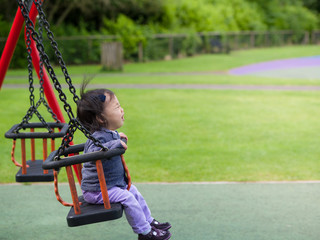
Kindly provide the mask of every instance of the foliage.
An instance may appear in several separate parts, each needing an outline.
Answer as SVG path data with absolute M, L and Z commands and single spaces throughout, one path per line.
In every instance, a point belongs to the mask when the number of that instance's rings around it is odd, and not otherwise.
M 315 14 L 313 8 L 309 9 L 303 6 L 302 1 L 298 0 L 273 0 L 269 1 L 257 0 L 246 0 L 257 5 L 264 17 L 263 18 L 269 29 L 283 29 L 288 30 L 288 29 L 297 31 L 306 30 L 310 31 L 319 28 L 319 14 Z
M 1 5 L 0 11 L 0 15 L 3 20 L 7 22 L 11 22 L 14 18 L 15 14 L 17 10 L 18 5 L 16 1 L 0 0 L 0 7 Z M 2 31 L 0 31 L 0 35 L 1 33 Z M 2 28 L 0 29 L 2 30 Z
M 238 31 L 257 31 L 289 29 L 297 32 L 314 30 L 319 28 L 319 3 L 315 0 L 272 0 L 268 1 L 260 0 L 133 0 L 53 0 L 44 2 L 44 10 L 56 36 L 87 36 L 101 34 L 115 35 L 124 45 L 124 57 L 128 60 L 137 59 L 139 43 L 143 45 L 144 53 L 144 60 L 151 60 L 162 59 L 169 54 L 176 56 L 180 54 L 194 55 L 199 46 L 201 40 L 195 33 Z M 67 63 L 76 64 L 98 62 L 100 58 L 100 42 L 87 40 L 73 41 L 69 39 L 58 41 L 63 55 Z M 0 37 L 7 37 L 17 4 L 11 1 L 0 0 L 1 7 L 0 14 Z M 25 44 L 21 35 L 10 67 L 22 67 L 26 66 L 25 55 Z M 167 46 L 168 39 L 154 40 L 151 36 L 159 33 L 183 33 L 189 36 L 185 39 L 174 38 L 171 51 Z M 52 51 L 48 47 L 49 55 L 52 62 L 57 62 Z M 206 42 L 205 50 L 209 49 L 210 38 L 201 39 Z M 4 40 L 0 40 L 0 52 L 4 46 Z M 279 41 L 280 37 L 272 36 L 274 42 Z
M 164 0 L 121 0 L 123 1 L 115 0 L 110 0 L 106 2 L 106 6 L 108 10 L 106 16 L 110 19 L 116 20 L 120 15 L 125 15 L 132 20 L 137 23 L 142 24 L 147 24 L 153 22 L 161 22 L 165 11 L 164 4 Z
M 137 52 L 137 49 L 140 42 L 144 43 L 146 39 L 141 30 L 134 22 L 133 20 L 124 15 L 120 14 L 115 22 L 110 20 L 106 18 L 104 18 L 104 22 L 103 31 L 105 34 L 116 35 L 118 38 L 122 43 L 125 51 L 124 56 L 126 59 L 130 59 L 130 57 L 132 54 Z
M 283 7 L 283 11 L 281 15 L 280 13 L 276 19 L 275 18 L 274 24 L 274 28 L 279 29 L 289 29 L 297 31 L 301 31 L 303 29 L 308 30 L 312 30 L 316 28 L 317 26 L 317 21 L 316 16 L 306 9 L 307 8 L 302 7 L 298 8 L 294 6 L 288 6 L 290 5 Z
M 266 28 L 263 23 L 258 11 L 254 4 L 249 5 L 246 1 L 240 0 L 223 1 L 217 0 L 211 0 L 213 1 L 203 0 L 199 1 L 195 0 L 183 1 L 177 2 L 177 7 L 176 16 L 182 27 L 193 28 L 196 32 L 213 31 L 230 31 L 253 30 L 263 30 Z
M 319 14 L 320 12 L 320 1 L 316 0 L 303 0 L 303 5 L 309 9 L 311 11 L 317 14 Z
M 27 66 L 26 51 L 26 46 L 24 42 L 23 36 L 22 33 L 17 43 L 16 50 L 15 48 L 15 53 L 11 60 L 11 66 L 18 67 L 25 67 Z M 3 19 L 4 17 L 0 15 L 0 30 L 1 28 L 0 34 L 0 38 L 4 39 L 8 36 L 10 31 L 11 25 Z M 0 44 L 0 51 L 1 53 L 4 48 L 5 44 L 5 41 L 1 41 Z
M 54 0 L 50 1 L 44 1 L 43 7 L 51 24 L 62 28 L 62 25 L 67 24 L 78 26 L 79 22 L 84 21 L 88 23 L 85 27 L 90 31 L 99 31 L 103 26 L 103 18 L 107 18 L 113 21 L 117 21 L 119 15 L 124 15 L 131 19 L 137 24 L 144 25 L 158 23 L 168 29 L 175 29 L 186 26 L 192 27 L 197 31 L 245 30 L 255 30 L 267 27 L 271 29 L 274 19 L 281 13 L 290 15 L 292 12 L 284 10 L 289 6 L 298 9 L 305 8 L 304 12 L 311 15 L 319 20 L 320 3 L 316 0 L 272 0 L 268 1 L 260 0 L 231 0 L 227 1 L 223 0 Z M 15 1 L 0 0 L 1 9 L 0 14 L 6 22 L 12 22 L 17 6 Z M 314 21 L 307 18 L 301 18 L 302 21 Z
M 188 56 L 192 56 L 196 54 L 197 53 L 197 49 L 200 45 L 201 44 L 201 40 L 199 36 L 198 36 L 196 32 L 190 33 L 189 33 L 187 37 L 183 40 L 182 45 L 182 52 L 186 54 Z

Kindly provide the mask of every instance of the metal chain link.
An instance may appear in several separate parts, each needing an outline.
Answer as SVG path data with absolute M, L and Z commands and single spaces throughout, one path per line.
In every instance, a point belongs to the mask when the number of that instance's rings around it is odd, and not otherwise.
M 65 94 L 62 90 L 62 87 L 56 76 L 56 75 L 50 63 L 48 55 L 45 52 L 44 47 L 40 40 L 38 33 L 35 31 L 34 26 L 32 22 L 29 17 L 29 12 L 22 1 L 23 0 L 17 0 L 23 16 L 25 20 L 27 25 L 29 25 L 32 32 L 32 34 L 31 35 L 36 44 L 36 46 L 42 59 L 53 82 L 56 90 L 58 91 L 60 100 L 62 101 L 64 105 L 64 109 L 65 109 L 70 119 L 74 118 L 74 116 L 71 107 L 67 102 L 66 100 L 67 98 Z
M 87 138 L 93 141 L 95 145 L 99 147 L 103 150 L 109 150 L 104 147 L 100 141 L 94 138 L 88 130 L 75 118 L 70 105 L 68 104 L 66 94 L 62 91 L 62 87 L 56 76 L 55 72 L 50 63 L 48 55 L 45 52 L 44 47 L 40 39 L 39 34 L 35 31 L 33 23 L 29 17 L 29 11 L 25 6 L 22 0 L 17 0 L 19 6 L 26 23 L 30 27 L 32 39 L 36 42 L 36 46 L 42 59 L 53 82 L 55 88 L 59 94 L 59 99 L 63 102 L 65 110 L 70 120 L 69 124 L 70 124 L 66 134 L 63 139 L 62 143 L 57 152 L 58 152 L 56 158 L 59 158 L 62 153 L 64 149 L 68 147 L 72 140 L 75 132 L 77 128 L 84 133 Z M 66 66 L 58 49 L 58 45 L 54 38 L 53 34 L 50 29 L 50 25 L 46 19 L 42 9 L 40 0 L 33 0 L 33 1 L 37 8 L 40 18 L 41 18 L 48 37 L 50 39 L 51 45 L 55 52 L 62 70 L 64 74 L 66 82 L 68 83 L 70 92 L 73 94 L 73 99 L 75 103 L 80 99 L 76 94 L 76 90 L 72 83 L 70 76 L 68 74 Z
M 74 133 L 76 131 L 77 127 L 75 125 L 73 120 L 71 119 L 69 122 L 69 126 L 62 140 L 62 142 L 57 151 L 57 153 L 55 157 L 55 160 L 59 160 L 59 158 L 63 153 L 66 148 L 69 147 L 70 144 L 73 139 Z
M 37 8 L 39 16 L 43 23 L 43 25 L 46 31 L 48 39 L 49 39 L 52 47 L 55 53 L 60 66 L 65 78 L 65 80 L 69 86 L 69 91 L 72 93 L 74 102 L 76 103 L 79 99 L 79 98 L 76 93 L 76 90 L 72 83 L 71 77 L 69 75 L 67 70 L 66 65 L 62 57 L 62 55 L 58 48 L 58 45 L 54 38 L 54 36 L 51 30 L 50 29 L 50 25 L 46 18 L 41 6 L 41 0 L 34 0 L 34 2 Z
M 78 129 L 83 132 L 86 137 L 91 140 L 94 144 L 95 145 L 101 148 L 103 149 L 101 150 L 108 150 L 108 148 L 103 146 L 101 142 L 92 136 L 92 134 L 80 123 L 78 119 L 74 119 L 77 124 Z
M 17 126 L 14 132 L 18 134 L 19 130 L 23 128 L 22 125 L 28 123 L 31 118 L 32 118 L 33 114 L 37 114 L 36 115 L 44 126 L 46 127 L 50 134 L 52 130 L 48 125 L 37 109 L 38 107 L 38 103 L 35 107 L 34 99 L 35 99 L 33 92 L 34 92 L 33 79 L 32 57 L 31 55 L 32 51 L 31 46 L 31 31 L 28 24 L 27 26 L 26 24 L 26 47 L 27 51 L 28 69 L 29 90 L 30 94 L 29 98 L 31 107 L 28 110 L 26 114 L 23 118 L 21 123 Z
M 33 80 L 33 71 L 32 67 L 31 46 L 30 30 L 28 26 L 25 27 L 27 27 L 26 32 L 26 36 L 27 38 L 26 43 L 27 47 L 27 51 L 28 69 L 28 79 L 29 81 L 30 103 L 31 106 L 34 106 L 34 96 L 33 91 L 34 93 Z
M 78 120 L 79 119 L 71 119 L 69 122 L 69 127 L 67 131 L 65 136 L 63 138 L 61 146 L 58 148 L 56 157 L 55 158 L 57 161 L 62 154 L 63 156 L 63 151 L 68 147 L 72 141 L 74 136 L 74 132 L 78 129 L 84 133 L 86 137 L 92 141 L 95 145 L 101 148 L 101 150 L 106 151 L 110 150 L 106 147 L 104 147 L 100 141 L 93 137 L 92 136 L 89 132 Z
M 36 108 L 38 108 L 42 102 L 44 106 L 45 106 L 47 110 L 51 115 L 53 119 L 54 119 L 56 123 L 60 123 L 61 122 L 58 118 L 56 114 L 54 113 L 49 105 L 45 99 L 44 94 L 44 90 L 43 85 L 44 81 L 43 62 L 42 58 L 40 55 L 39 67 L 40 85 L 40 90 L 39 88 L 40 94 L 40 98 L 36 105 Z M 43 38 L 42 35 L 42 22 L 40 18 L 39 20 L 39 26 L 38 30 L 39 34 L 39 39 L 42 43 Z

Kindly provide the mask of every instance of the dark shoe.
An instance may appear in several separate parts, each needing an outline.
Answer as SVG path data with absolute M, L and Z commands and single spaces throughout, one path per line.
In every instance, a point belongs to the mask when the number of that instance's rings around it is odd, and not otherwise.
M 149 224 L 153 227 L 160 230 L 166 231 L 170 229 L 171 228 L 171 224 L 167 222 L 165 223 L 160 223 L 156 220 L 155 219 Z
M 152 228 L 150 232 L 146 235 L 139 234 L 138 236 L 138 240 L 166 240 L 170 239 L 171 235 L 172 234 L 168 231 L 163 231 L 158 229 Z

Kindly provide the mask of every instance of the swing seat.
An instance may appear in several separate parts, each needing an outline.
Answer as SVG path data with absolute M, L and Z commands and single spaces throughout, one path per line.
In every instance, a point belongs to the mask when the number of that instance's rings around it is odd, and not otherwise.
M 99 205 L 86 203 L 82 196 L 76 196 L 82 204 L 80 206 L 80 214 L 75 214 L 75 210 L 74 207 L 71 207 L 66 219 L 69 227 L 73 227 L 117 219 L 122 217 L 123 211 L 123 206 L 119 203 L 110 203 L 111 209 L 106 209 L 103 204 Z M 78 153 L 83 151 L 85 144 L 81 144 L 73 145 L 64 150 L 65 151 L 61 154 L 67 156 L 56 161 L 55 158 L 58 152 L 57 150 L 53 151 L 42 165 L 42 168 L 47 170 L 52 169 L 59 169 L 63 167 L 71 166 L 76 164 L 80 164 L 91 161 L 96 161 L 102 159 L 109 159 L 114 156 L 124 154 L 125 150 L 121 148 L 118 148 L 106 151 L 101 151 L 77 155 Z M 77 154 L 72 156 L 68 156 L 70 154 Z M 73 186 L 75 189 L 74 181 Z M 69 183 L 70 185 L 70 178 Z
M 28 132 L 23 131 L 19 132 L 15 132 L 20 125 L 18 124 L 13 125 L 10 130 L 6 132 L 5 136 L 6 138 L 19 139 L 51 139 L 53 140 L 57 138 L 62 138 L 66 133 L 69 125 L 65 123 L 47 123 L 51 129 L 59 129 L 59 131 L 50 133 L 48 132 L 42 132 L 38 131 L 36 132 L 32 131 Z M 25 161 L 27 166 L 28 164 L 29 166 L 24 173 L 22 166 L 19 170 L 16 175 L 16 182 L 50 182 L 54 180 L 53 170 L 49 170 L 45 174 L 42 167 L 43 160 L 36 160 L 31 157 L 32 160 Z M 21 129 L 25 130 L 28 129 L 40 129 L 46 127 L 41 123 L 25 123 L 21 125 Z M 26 157 L 24 152 L 24 159 Z
M 26 164 L 30 166 L 27 168 L 27 172 L 26 174 L 22 174 L 22 168 L 17 172 L 16 177 L 16 182 L 52 182 L 54 179 L 53 170 L 48 170 L 48 173 L 44 174 L 42 168 L 43 160 L 39 160 L 31 161 L 33 160 L 28 160 Z
M 121 204 L 119 203 L 112 203 L 111 205 L 111 209 L 105 209 L 103 203 L 102 205 L 90 204 L 84 201 L 83 197 L 81 195 L 78 200 L 83 203 L 80 206 L 81 212 L 82 213 L 77 215 L 74 213 L 74 209 L 72 206 L 67 216 L 67 222 L 69 227 L 74 227 L 84 225 L 101 222 L 105 221 L 114 220 L 122 217 L 123 212 L 123 208 Z

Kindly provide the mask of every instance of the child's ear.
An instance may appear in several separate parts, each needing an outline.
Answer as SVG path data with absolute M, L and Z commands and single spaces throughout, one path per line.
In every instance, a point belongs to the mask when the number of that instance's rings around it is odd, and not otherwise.
M 97 115 L 96 119 L 100 125 L 104 125 L 105 124 L 105 120 L 98 116 Z

